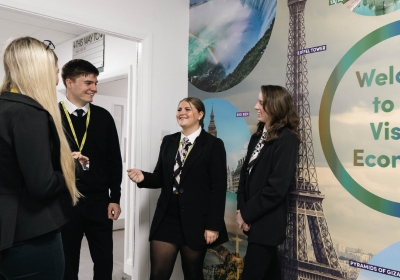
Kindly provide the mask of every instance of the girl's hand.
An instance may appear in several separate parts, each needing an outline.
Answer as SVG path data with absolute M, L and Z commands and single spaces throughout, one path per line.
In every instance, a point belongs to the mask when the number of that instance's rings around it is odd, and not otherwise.
M 133 182 L 138 183 L 142 182 L 144 180 L 144 176 L 141 170 L 133 168 L 127 170 L 129 178 L 133 181 Z

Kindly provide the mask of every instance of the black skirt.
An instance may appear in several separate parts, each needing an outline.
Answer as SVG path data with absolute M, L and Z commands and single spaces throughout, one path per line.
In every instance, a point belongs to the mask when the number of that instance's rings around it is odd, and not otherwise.
M 182 227 L 180 213 L 179 200 L 178 195 L 172 194 L 168 205 L 167 210 L 161 222 L 152 238 L 154 240 L 166 242 L 174 244 L 182 245 L 186 245 L 186 243 L 183 232 Z

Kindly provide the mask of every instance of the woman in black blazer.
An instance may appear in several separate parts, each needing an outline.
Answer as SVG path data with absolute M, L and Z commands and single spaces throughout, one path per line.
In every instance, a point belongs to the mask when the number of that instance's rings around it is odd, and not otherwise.
M 29 37 L 14 39 L 6 48 L 4 54 L 4 63 L 5 75 L 0 96 L 0 279 L 17 279 L 48 280 L 62 279 L 64 270 L 64 256 L 59 228 L 67 221 L 65 207 L 77 202 L 79 194 L 75 186 L 75 164 L 62 129 L 61 119 L 56 100 L 57 58 L 48 45 Z
M 246 158 L 242 168 L 237 195 L 238 209 L 236 218 L 239 226 L 248 236 L 248 246 L 245 258 L 245 264 L 242 276 L 242 280 L 280 279 L 277 251 L 277 247 L 285 240 L 288 206 L 288 194 L 290 185 L 294 178 L 295 170 L 298 157 L 298 150 L 300 138 L 298 131 L 299 119 L 295 110 L 292 98 L 284 87 L 269 85 L 261 88 L 255 108 L 259 122 L 257 132 L 251 137 Z
M 226 242 L 228 238 L 224 218 L 225 202 L 227 185 L 226 154 L 223 142 L 202 129 L 205 110 L 203 102 L 197 98 L 189 97 L 184 99 L 179 103 L 176 117 L 178 124 L 182 127 L 182 131 L 171 135 L 165 136 L 161 145 L 158 161 L 153 173 L 143 172 L 137 169 L 129 169 L 128 174 L 131 180 L 137 183 L 139 188 L 161 188 L 161 192 L 150 230 L 151 279 L 169 279 L 172 273 L 177 254 L 180 252 L 182 261 L 182 267 L 185 279 L 203 279 L 202 266 L 208 244 L 216 245 Z M 186 146 L 186 137 L 191 142 Z

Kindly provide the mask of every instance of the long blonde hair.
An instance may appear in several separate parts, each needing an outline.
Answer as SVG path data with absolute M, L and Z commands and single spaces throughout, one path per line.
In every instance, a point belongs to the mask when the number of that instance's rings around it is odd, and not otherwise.
M 63 130 L 60 112 L 57 104 L 56 91 L 56 76 L 55 67 L 57 62 L 57 58 L 52 50 L 47 48 L 45 44 L 31 37 L 22 37 L 13 40 L 9 43 L 4 52 L 4 67 L 5 73 L 3 83 L 1 86 L 1 92 L 13 89 L 19 93 L 31 97 L 41 105 L 52 117 L 54 121 L 60 141 L 60 163 L 65 182 L 72 199 L 73 205 L 75 205 L 81 195 L 77 189 L 75 183 L 75 163 L 68 143 Z

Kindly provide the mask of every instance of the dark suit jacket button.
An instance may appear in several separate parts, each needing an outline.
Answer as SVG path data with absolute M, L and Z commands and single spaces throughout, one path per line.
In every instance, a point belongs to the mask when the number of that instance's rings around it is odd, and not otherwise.
M 180 193 L 184 193 L 184 189 L 180 189 L 179 191 Z

